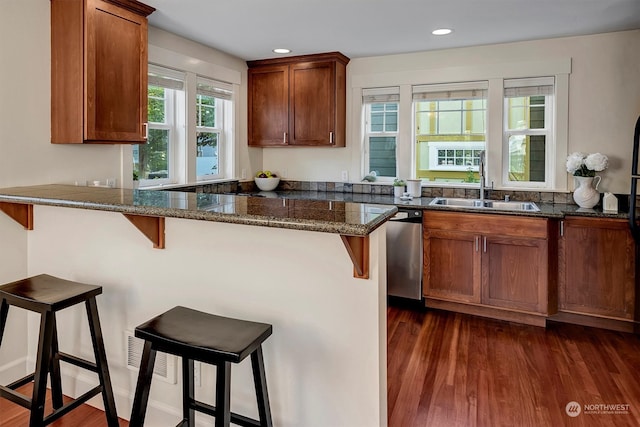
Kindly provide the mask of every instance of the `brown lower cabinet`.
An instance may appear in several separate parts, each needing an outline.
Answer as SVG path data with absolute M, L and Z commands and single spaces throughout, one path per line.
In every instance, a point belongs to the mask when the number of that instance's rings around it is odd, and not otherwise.
M 622 330 L 632 330 L 634 314 L 635 290 L 635 245 L 626 220 L 620 219 L 577 217 L 568 216 L 561 223 L 561 230 L 559 260 L 559 319 L 568 321 Z
M 547 316 L 555 311 L 556 298 L 555 291 L 555 263 L 549 263 L 551 253 L 555 254 L 554 245 L 549 245 L 549 236 L 553 234 L 549 219 L 513 216 L 429 211 L 424 217 L 424 272 L 423 283 L 426 306 L 454 310 L 479 315 L 543 326 Z

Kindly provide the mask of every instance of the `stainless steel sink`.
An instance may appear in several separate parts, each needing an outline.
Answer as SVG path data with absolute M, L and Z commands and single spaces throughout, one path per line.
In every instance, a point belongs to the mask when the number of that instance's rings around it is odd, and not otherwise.
M 512 211 L 518 211 L 539 212 L 540 210 L 534 202 L 508 201 L 482 200 L 476 199 L 450 198 L 438 197 L 430 202 L 430 205 L 435 206 L 446 206 L 454 208 L 473 208 Z

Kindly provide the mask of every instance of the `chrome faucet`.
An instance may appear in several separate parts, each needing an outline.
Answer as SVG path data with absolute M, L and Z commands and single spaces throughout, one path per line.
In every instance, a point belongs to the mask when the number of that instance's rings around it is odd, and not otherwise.
M 485 162 L 486 160 L 485 155 L 486 155 L 484 150 L 479 152 L 479 164 L 480 186 L 480 200 L 484 200 L 485 186 L 485 166 L 486 168 Z

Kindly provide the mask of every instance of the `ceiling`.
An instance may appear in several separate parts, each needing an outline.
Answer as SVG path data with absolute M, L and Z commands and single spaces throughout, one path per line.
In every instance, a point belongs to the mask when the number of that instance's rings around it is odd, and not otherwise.
M 246 60 L 269 58 L 279 56 L 271 51 L 280 46 L 292 49 L 291 54 L 285 56 L 338 51 L 351 58 L 374 56 L 567 36 L 591 34 L 640 28 L 640 0 L 141 0 L 157 9 L 148 19 L 152 25 Z M 438 37 L 431 35 L 431 30 L 442 27 L 453 28 L 453 34 Z

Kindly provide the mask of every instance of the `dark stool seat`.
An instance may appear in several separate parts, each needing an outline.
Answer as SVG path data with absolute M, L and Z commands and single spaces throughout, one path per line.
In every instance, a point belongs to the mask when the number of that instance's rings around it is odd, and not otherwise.
M 135 336 L 145 341 L 130 423 L 132 427 L 143 426 L 155 359 L 156 350 L 182 357 L 183 371 L 183 419 L 177 426 L 195 427 L 195 410 L 216 417 L 216 427 L 228 426 L 232 423 L 245 426 L 272 426 L 262 351 L 262 343 L 272 334 L 272 325 L 229 318 L 210 314 L 178 306 L 142 324 L 135 329 Z M 230 412 L 230 363 L 239 363 L 250 354 L 251 358 L 260 420 L 255 420 Z M 217 366 L 216 388 L 216 407 L 195 400 L 194 394 L 193 369 L 194 360 Z
M 79 406 L 98 394 L 102 393 L 107 421 L 109 427 L 118 427 L 118 420 L 97 308 L 95 297 L 102 293 L 102 287 L 74 282 L 43 274 L 0 286 L 0 344 L 1 344 L 10 305 L 39 313 L 41 317 L 35 372 L 6 386 L 0 386 L 0 396 L 31 410 L 29 426 L 42 426 L 47 425 Z M 59 351 L 55 312 L 83 302 L 85 303 L 95 357 L 95 363 Z M 60 360 L 97 373 L 100 384 L 76 399 L 63 405 L 60 369 Z M 44 408 L 48 374 L 51 378 L 53 412 L 45 417 Z M 33 381 L 34 385 L 31 399 L 15 391 L 19 387 Z

